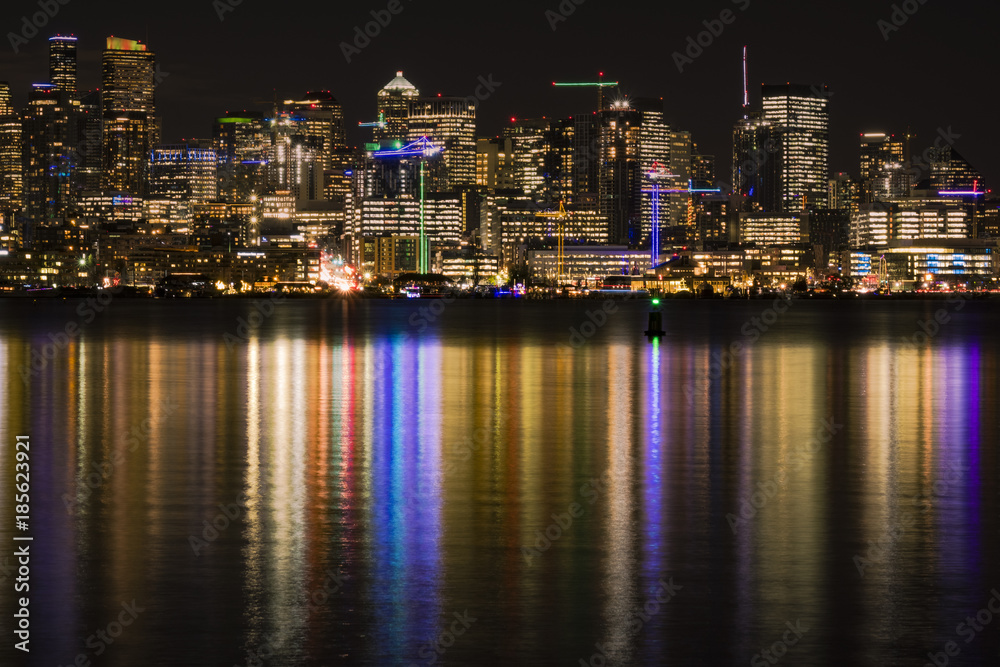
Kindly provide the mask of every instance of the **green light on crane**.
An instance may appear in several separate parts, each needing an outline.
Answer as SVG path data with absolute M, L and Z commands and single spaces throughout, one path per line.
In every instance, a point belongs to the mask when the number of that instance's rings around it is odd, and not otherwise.
M 599 82 L 553 82 L 553 87 L 585 87 L 596 88 L 598 93 L 598 113 L 604 109 L 604 94 L 603 89 L 606 87 L 614 87 L 618 86 L 618 82 L 605 82 L 603 79 L 603 72 L 599 72 Z

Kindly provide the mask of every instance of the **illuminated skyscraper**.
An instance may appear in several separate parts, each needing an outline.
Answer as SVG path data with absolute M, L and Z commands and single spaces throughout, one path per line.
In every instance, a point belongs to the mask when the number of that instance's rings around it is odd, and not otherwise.
M 50 84 L 33 84 L 23 122 L 25 206 L 27 216 L 31 222 L 37 225 L 48 225 L 60 222 L 72 200 L 74 159 L 71 153 L 76 142 L 75 123 L 71 121 L 72 111 L 68 93 Z
M 639 164 L 639 141 L 641 126 L 641 115 L 626 101 L 617 101 L 599 113 L 600 174 L 599 179 L 599 211 L 609 222 L 609 242 L 615 244 L 638 244 L 640 231 L 641 182 Z
M 574 202 L 575 140 L 575 122 L 571 119 L 555 119 L 550 121 L 545 137 L 545 156 L 543 166 L 543 174 L 546 184 L 546 199 L 553 207 L 557 207 L 559 200 L 569 204 Z
M 0 213 L 6 221 L 23 206 L 23 171 L 21 141 L 22 124 L 20 119 L 13 108 L 8 82 L 0 82 Z
M 836 174 L 830 179 L 828 191 L 829 199 L 829 209 L 834 210 L 849 211 L 853 212 L 857 210 L 860 202 L 859 185 L 851 178 L 849 174 L 841 172 Z
M 677 189 L 682 190 L 689 187 L 692 176 L 693 141 L 690 131 L 671 131 L 670 173 L 676 176 Z M 693 225 L 694 217 L 694 202 L 687 192 L 676 192 L 669 195 L 669 206 L 667 210 L 669 219 L 669 225 L 677 227 Z
M 690 131 L 671 131 L 670 171 L 686 184 L 691 177 L 692 153 L 693 143 Z
M 102 164 L 103 115 L 102 111 L 101 92 L 97 90 L 79 94 L 79 104 L 75 105 L 76 143 L 73 153 L 75 175 L 75 196 L 79 197 L 84 192 L 96 193 L 101 189 Z
M 318 200 L 324 198 L 324 144 L 322 136 L 312 136 L 305 133 L 305 122 L 293 111 L 281 108 L 275 118 L 270 119 L 270 141 L 267 154 L 267 188 L 268 192 L 285 191 L 293 192 L 295 200 Z
M 573 203 L 593 207 L 597 207 L 599 185 L 600 163 L 600 145 L 598 129 L 598 116 L 594 112 L 573 116 L 574 133 L 573 140 Z
M 642 192 L 641 205 L 641 232 L 638 240 L 640 244 L 648 243 L 651 237 L 654 213 L 654 196 L 660 228 L 669 224 L 668 208 L 669 194 L 661 194 L 660 190 L 674 189 L 678 186 L 677 179 L 672 177 L 670 170 L 670 153 L 671 131 L 663 116 L 663 99 L 636 99 L 633 104 L 641 116 L 641 124 L 639 132 L 639 166 Z
M 341 149 L 347 146 L 343 109 L 341 103 L 328 91 L 321 92 L 307 92 L 305 98 L 300 100 L 286 100 L 283 107 L 291 116 L 296 125 L 298 134 L 306 138 L 308 143 L 319 150 L 323 157 L 324 167 L 329 170 L 332 166 L 332 156 L 335 149 Z
M 138 41 L 109 37 L 103 56 L 102 88 L 104 151 L 102 187 L 106 190 L 121 191 L 136 195 L 143 195 L 145 191 L 147 166 L 151 147 L 157 143 L 159 133 L 155 105 L 155 54 Z
M 506 137 L 495 139 L 487 139 L 481 138 L 477 140 L 477 170 L 476 185 L 492 190 L 514 188 L 514 144 L 513 139 Z
M 374 131 L 374 141 L 379 142 L 390 143 L 397 142 L 404 143 L 408 136 L 408 118 L 410 102 L 419 97 L 419 92 L 416 87 L 405 78 L 402 71 L 398 71 L 395 78 L 379 91 L 377 98 L 377 116 L 385 122 L 385 128 L 376 127 Z
M 546 147 L 546 134 L 549 128 L 549 120 L 542 118 L 535 119 L 512 119 L 510 124 L 503 129 L 503 138 L 510 140 L 513 150 L 512 164 L 513 172 L 513 187 L 521 190 L 534 201 L 541 201 L 545 199 L 545 185 L 544 170 Z
M 782 212 L 783 208 L 781 197 L 781 154 L 779 141 L 780 137 L 774 123 L 763 118 L 761 113 L 755 112 L 737 122 L 734 129 L 733 148 L 733 164 L 732 185 L 733 193 L 745 198 L 745 210 L 772 213 Z
M 77 84 L 77 38 L 72 36 L 63 36 L 57 35 L 49 39 L 49 61 L 50 83 L 63 90 L 71 97 L 76 96 Z
M 476 181 L 476 106 L 466 98 L 456 97 L 416 98 L 410 102 L 408 122 L 408 143 L 427 137 L 435 145 L 441 147 L 444 166 L 444 177 L 428 184 L 429 190 L 438 192 L 454 191 L 465 186 L 474 186 Z
M 215 119 L 213 145 L 218 161 L 218 196 L 229 203 L 248 202 L 252 196 L 263 194 L 266 183 L 267 157 L 270 141 L 269 134 L 263 114 L 256 112 L 231 113 Z
M 350 171 L 356 162 L 354 152 L 348 149 L 342 104 L 328 91 L 308 92 L 303 100 L 285 100 L 284 108 L 294 127 L 295 144 L 308 147 L 307 155 L 320 157 L 318 174 L 322 185 L 311 199 L 326 199 L 343 203 L 350 191 L 350 184 L 343 172 Z M 300 173 L 307 169 L 299 166 Z
M 696 143 L 692 144 L 692 157 L 691 178 L 693 185 L 697 188 L 702 188 L 713 187 L 716 179 L 715 174 L 715 156 L 704 154 L 699 151 Z
M 827 207 L 829 136 L 828 87 L 793 84 L 763 85 L 763 119 L 773 123 L 781 137 L 781 197 L 784 210 L 788 212 Z
M 877 200 L 902 197 L 908 195 L 912 184 L 909 172 L 903 169 L 904 161 L 904 144 L 892 135 L 881 133 L 868 133 L 861 135 L 860 152 L 861 203 L 867 204 Z

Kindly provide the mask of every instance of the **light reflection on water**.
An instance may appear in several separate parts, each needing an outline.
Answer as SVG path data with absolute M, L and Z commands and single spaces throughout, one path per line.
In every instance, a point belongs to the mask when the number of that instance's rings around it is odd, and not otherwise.
M 246 664 L 265 651 L 267 665 L 577 664 L 603 649 L 609 664 L 745 664 L 799 619 L 810 629 L 785 659 L 795 665 L 912 664 L 956 638 L 955 625 L 985 605 L 998 573 L 997 348 L 990 334 L 998 323 L 990 305 L 972 304 L 926 348 L 894 345 L 933 305 L 800 304 L 724 369 L 718 360 L 761 304 L 665 303 L 670 335 L 655 343 L 643 339 L 644 304 L 628 303 L 580 350 L 556 349 L 592 304 L 455 303 L 422 334 L 406 325 L 417 304 L 287 302 L 248 342 L 231 351 L 222 339 L 245 305 L 121 303 L 26 384 L 19 369 L 65 317 L 56 305 L 0 302 L 0 349 L 6 400 L 0 402 L 0 441 L 32 435 L 33 607 L 37 644 L 30 664 L 70 664 L 79 652 L 95 657 L 85 640 L 134 598 L 147 610 L 107 649 L 100 664 Z M 1000 634 L 986 631 L 962 649 L 966 661 L 996 657 Z M 670 603 L 646 608 L 661 579 L 683 587 Z M 829 441 L 810 447 L 828 419 L 842 426 Z M 11 449 L 0 450 L 3 479 L 13 479 Z M 230 521 L 219 516 L 247 498 Z M 476 621 L 455 626 L 456 614 Z

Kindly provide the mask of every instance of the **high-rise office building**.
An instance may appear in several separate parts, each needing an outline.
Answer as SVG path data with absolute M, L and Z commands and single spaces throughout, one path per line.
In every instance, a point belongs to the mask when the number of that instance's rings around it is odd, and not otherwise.
M 145 44 L 137 41 L 113 37 L 108 37 L 106 43 L 102 63 L 103 101 L 106 112 L 129 111 L 139 111 L 155 116 L 155 53 L 149 50 Z
M 481 138 L 477 140 L 476 169 L 477 167 L 476 185 L 491 190 L 514 188 L 514 142 L 511 137 L 492 139 Z
M 677 192 L 670 194 L 668 213 L 671 227 L 693 226 L 695 209 L 693 197 L 687 192 L 682 192 L 690 187 L 692 176 L 692 168 L 693 146 L 692 136 L 690 131 L 671 131 L 670 172 L 677 177 Z
M 546 135 L 549 129 L 549 120 L 542 118 L 535 119 L 512 119 L 511 123 L 503 129 L 503 138 L 511 142 L 513 153 L 512 159 L 513 179 L 512 187 L 520 189 L 534 201 L 542 201 L 546 199 L 545 159 L 547 150 L 546 145 Z
M 833 210 L 856 211 L 860 203 L 860 190 L 859 185 L 848 173 L 839 172 L 830 179 L 828 188 L 829 208 Z
M 443 178 L 428 182 L 429 190 L 442 192 L 454 191 L 462 187 L 476 185 L 476 107 L 469 99 L 458 97 L 433 97 L 411 99 L 409 106 L 407 142 L 413 142 L 425 137 L 441 149 L 444 166 Z
M 713 187 L 716 179 L 715 172 L 715 156 L 701 153 L 696 143 L 692 145 L 692 156 L 691 179 L 695 187 L 702 188 Z
M 641 125 L 641 115 L 626 101 L 617 101 L 599 114 L 600 151 L 599 202 L 599 212 L 609 220 L 609 242 L 615 244 L 638 244 L 640 232 L 640 216 L 641 184 L 639 162 L 639 140 Z
M 0 213 L 7 222 L 23 206 L 23 168 L 21 142 L 22 122 L 13 107 L 9 84 L 5 82 L 0 82 Z
M 75 124 L 72 120 L 72 103 L 67 92 L 50 84 L 33 84 L 23 122 L 25 208 L 28 219 L 35 225 L 58 224 L 66 214 L 73 197 L 74 160 L 71 153 L 76 143 Z
M 290 115 L 297 128 L 296 133 L 306 138 L 308 143 L 319 151 L 323 158 L 324 168 L 329 169 L 333 166 L 333 154 L 335 150 L 345 148 L 347 144 L 343 108 L 340 102 L 329 91 L 307 92 L 305 98 L 300 100 L 286 100 L 283 107 Z
M 270 144 L 270 135 L 263 114 L 258 112 L 228 112 L 226 116 L 216 118 L 213 133 L 213 148 L 217 156 L 218 196 L 224 201 L 231 203 L 249 202 L 253 196 L 263 194 L 266 186 L 267 157 Z
M 670 170 L 686 185 L 691 178 L 691 170 L 693 150 L 693 143 L 690 131 L 671 131 Z
M 328 91 L 307 92 L 305 99 L 285 101 L 285 109 L 291 114 L 301 142 L 318 152 L 322 168 L 323 188 L 316 198 L 343 204 L 348 200 L 351 189 L 350 177 L 357 162 L 356 154 L 347 146 L 346 131 L 342 104 Z
M 267 175 L 270 190 L 292 190 L 299 201 L 326 199 L 343 203 L 350 188 L 344 176 L 344 172 L 351 172 L 356 161 L 354 153 L 347 146 L 342 104 L 328 91 L 312 92 L 297 100 L 286 100 L 269 124 L 270 144 L 267 161 Z
M 598 131 L 598 115 L 594 112 L 573 116 L 573 195 L 572 199 L 575 204 L 597 208 L 599 194 L 600 154 L 600 135 Z
M 781 195 L 781 155 L 778 132 L 774 123 L 763 118 L 763 114 L 759 112 L 752 112 L 745 118 L 738 121 L 734 129 L 732 187 L 733 193 L 744 198 L 746 211 L 775 213 L 783 210 Z
M 865 133 L 860 136 L 860 189 L 861 203 L 867 204 L 878 200 L 907 196 L 912 185 L 909 172 L 903 168 L 905 159 L 903 142 L 890 135 L 883 133 Z
M 295 199 L 300 201 L 324 199 L 325 143 L 323 133 L 309 134 L 306 121 L 294 111 L 282 107 L 269 122 L 270 135 L 266 159 L 267 192 L 288 191 L 293 193 Z
M 655 213 L 661 229 L 665 226 L 669 226 L 668 203 L 669 194 L 660 191 L 678 188 L 677 178 L 669 171 L 670 159 L 671 132 L 664 116 L 662 99 L 639 99 L 633 100 L 633 105 L 640 115 L 640 120 L 638 154 L 641 192 L 640 214 L 641 226 L 638 243 L 643 244 L 648 243 L 652 234 L 653 218 Z
M 763 118 L 773 123 L 781 135 L 780 147 L 781 155 L 781 198 L 785 212 L 795 212 L 811 208 L 827 208 L 827 198 L 829 149 L 829 95 L 827 86 L 793 84 L 763 85 Z
M 77 38 L 73 36 L 64 36 L 58 35 L 49 38 L 49 83 L 65 91 L 71 98 L 75 96 L 77 91 Z
M 328 201 L 346 208 L 351 205 L 354 186 L 354 178 L 363 159 L 362 154 L 357 150 L 347 147 L 333 149 L 331 156 L 331 165 L 324 173 L 324 198 Z
M 543 176 L 547 184 L 547 201 L 554 206 L 558 206 L 558 202 L 562 201 L 568 204 L 575 203 L 574 194 L 575 160 L 575 124 L 572 118 L 551 120 L 545 136 L 545 156 L 543 164 Z
M 693 221 L 684 228 L 685 244 L 693 244 L 706 249 L 720 246 L 725 247 L 733 238 L 738 227 L 739 208 L 734 205 L 729 195 L 719 192 L 699 192 L 690 194 Z
M 144 194 L 147 165 L 151 147 L 157 144 L 159 132 L 155 103 L 155 54 L 139 41 L 109 37 L 103 55 L 102 90 L 103 118 L 103 148 L 104 152 L 102 188 L 106 190 L 121 191 L 140 196 Z
M 377 95 L 377 118 L 384 123 L 384 127 L 376 127 L 374 131 L 374 141 L 389 144 L 396 142 L 405 142 L 408 136 L 408 118 L 410 102 L 419 97 L 419 90 L 404 77 L 402 71 L 398 71 L 395 78 L 379 91 Z
M 76 197 L 86 192 L 95 193 L 101 190 L 103 124 L 102 99 L 101 90 L 79 93 L 79 104 L 75 106 L 76 144 L 72 153 L 76 175 Z

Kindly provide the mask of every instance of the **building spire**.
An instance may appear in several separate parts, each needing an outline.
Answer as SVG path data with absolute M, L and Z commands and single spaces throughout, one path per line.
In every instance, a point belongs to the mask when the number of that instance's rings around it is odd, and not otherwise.
M 748 118 L 749 97 L 748 74 L 748 46 L 745 45 L 743 51 L 743 99 L 744 119 Z

